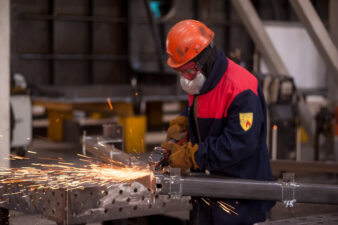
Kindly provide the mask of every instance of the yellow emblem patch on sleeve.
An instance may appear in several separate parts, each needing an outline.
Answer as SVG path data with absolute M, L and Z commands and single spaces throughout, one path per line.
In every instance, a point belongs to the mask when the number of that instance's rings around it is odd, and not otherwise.
M 253 114 L 252 112 L 249 112 L 245 113 L 239 113 L 240 124 L 242 128 L 244 131 L 248 131 L 252 126 L 253 120 Z

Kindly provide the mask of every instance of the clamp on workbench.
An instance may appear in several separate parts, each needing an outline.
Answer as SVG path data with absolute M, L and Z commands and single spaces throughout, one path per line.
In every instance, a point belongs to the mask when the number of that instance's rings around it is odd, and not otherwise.
M 181 169 L 179 168 L 170 168 L 169 170 L 170 174 L 169 176 L 164 174 L 159 174 L 155 175 L 156 179 L 156 182 L 157 192 L 165 191 L 173 199 L 181 199 L 182 195 L 182 186 L 181 173 Z
M 296 202 L 297 201 L 295 197 L 295 189 L 297 186 L 297 185 L 294 181 L 294 173 L 283 173 L 283 178 L 282 187 L 282 195 L 281 199 L 283 203 L 286 208 L 292 208 Z

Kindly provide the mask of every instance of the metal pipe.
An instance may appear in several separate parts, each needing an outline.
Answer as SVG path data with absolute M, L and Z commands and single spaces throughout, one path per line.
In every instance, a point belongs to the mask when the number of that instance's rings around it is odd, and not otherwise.
M 301 161 L 301 129 L 298 125 L 296 132 L 296 161 L 299 162 Z
M 165 57 L 164 59 L 165 54 L 161 44 L 160 36 L 156 21 L 152 13 L 150 8 L 150 4 L 149 0 L 144 0 L 144 3 L 148 17 L 150 21 L 151 29 L 155 43 L 156 50 L 158 55 L 158 64 L 159 62 L 160 71 L 164 71 L 165 64 Z
M 233 179 L 214 177 L 184 177 L 179 180 L 181 187 L 181 196 L 209 197 L 222 198 L 249 199 L 281 201 L 285 203 L 290 202 L 293 204 L 295 202 L 305 203 L 332 204 L 338 204 L 338 185 L 316 184 L 300 184 L 292 182 L 283 182 L 261 181 L 238 179 Z M 170 181 L 161 183 L 162 187 L 159 194 L 170 194 L 173 189 L 173 184 L 174 186 L 172 179 Z
M 252 181 L 248 181 L 232 179 L 210 178 L 206 178 L 186 177 L 182 179 L 182 195 L 195 196 L 204 196 L 213 197 L 228 198 L 251 199 L 256 199 L 275 200 L 281 197 L 281 184 L 276 183 L 272 182 Z
M 277 125 L 273 125 L 272 134 L 272 155 L 271 159 L 273 160 L 277 160 L 277 149 L 278 133 L 278 129 Z

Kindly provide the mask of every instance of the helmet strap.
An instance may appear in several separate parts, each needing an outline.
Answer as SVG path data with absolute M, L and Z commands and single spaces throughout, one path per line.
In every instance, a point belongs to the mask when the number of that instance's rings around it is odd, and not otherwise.
M 208 72 L 212 71 L 211 70 L 211 68 L 206 68 L 211 66 L 213 66 L 215 59 L 216 61 L 217 56 L 216 52 L 216 48 L 213 41 L 211 41 L 209 45 L 197 56 L 195 60 L 196 64 L 204 74 L 206 76 L 208 76 Z

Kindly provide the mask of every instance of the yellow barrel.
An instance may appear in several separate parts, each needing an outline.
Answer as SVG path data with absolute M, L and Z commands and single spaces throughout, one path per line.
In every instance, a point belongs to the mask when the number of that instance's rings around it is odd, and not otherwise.
M 118 122 L 119 124 L 123 126 L 124 130 L 124 142 L 125 150 L 127 153 L 131 153 L 138 154 L 143 153 L 146 151 L 145 146 L 145 141 L 146 125 L 147 121 L 146 120 L 146 116 L 128 116 L 126 117 L 119 117 Z

